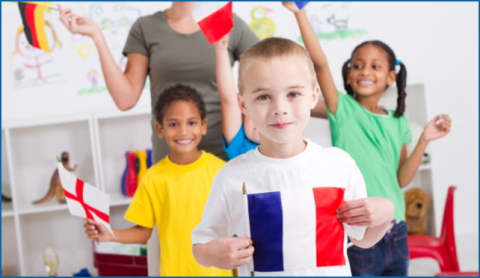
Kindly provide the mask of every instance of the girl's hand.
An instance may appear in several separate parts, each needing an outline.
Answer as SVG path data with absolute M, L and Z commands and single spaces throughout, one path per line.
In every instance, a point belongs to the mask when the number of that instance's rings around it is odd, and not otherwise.
M 437 139 L 441 138 L 448 134 L 450 132 L 451 124 L 451 120 L 449 116 L 445 114 L 440 114 L 442 115 L 438 115 L 426 125 L 424 129 L 422 134 L 422 138 L 428 142 Z
M 300 11 L 294 2 L 282 2 L 282 3 L 286 8 L 294 13 L 296 13 Z
M 214 44 L 215 50 L 227 50 L 228 48 L 229 39 L 229 35 L 227 32 L 227 34 Z
M 90 240 L 97 240 L 101 242 L 105 242 L 109 241 L 113 239 L 113 236 L 107 228 L 103 225 L 95 221 L 87 219 L 85 219 L 84 222 L 85 233 Z
M 366 198 L 349 201 L 344 202 L 337 210 L 337 216 L 340 221 L 351 226 L 360 226 L 375 227 L 392 221 L 394 214 L 394 206 L 392 202 L 386 198 L 374 197 Z
M 60 15 L 59 17 L 60 21 L 64 24 L 71 33 L 85 35 L 93 38 L 100 33 L 100 29 L 93 21 L 85 17 L 82 17 L 73 13 L 72 13 L 71 9 L 67 8 L 62 10 L 61 5 L 58 5 L 58 10 Z

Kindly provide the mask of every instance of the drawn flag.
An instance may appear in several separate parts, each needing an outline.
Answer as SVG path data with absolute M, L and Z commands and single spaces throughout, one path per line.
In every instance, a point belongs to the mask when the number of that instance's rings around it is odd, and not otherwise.
M 196 6 L 193 12 L 193 16 L 203 33 L 209 42 L 211 44 L 215 43 L 224 36 L 229 33 L 233 26 L 233 21 L 232 2 L 197 2 Z
M 45 29 L 45 10 L 49 8 L 49 3 L 42 3 L 18 2 L 18 5 L 22 19 L 23 24 L 26 37 L 30 45 L 36 48 L 42 49 L 47 52 L 51 52 L 47 37 Z
M 81 180 L 66 170 L 64 168 L 60 161 L 57 166 L 63 189 L 64 189 L 66 199 L 70 214 L 76 216 L 93 220 L 102 224 L 108 229 L 114 237 L 114 234 L 110 227 L 109 220 L 110 196 L 101 191 L 97 188 Z
M 336 216 L 336 209 L 342 204 L 344 196 L 344 188 L 326 187 L 308 189 L 251 194 L 247 194 L 250 233 L 255 249 L 253 256 L 254 271 L 263 272 L 286 271 L 297 269 L 345 265 L 344 248 L 343 249 L 345 233 L 343 225 Z

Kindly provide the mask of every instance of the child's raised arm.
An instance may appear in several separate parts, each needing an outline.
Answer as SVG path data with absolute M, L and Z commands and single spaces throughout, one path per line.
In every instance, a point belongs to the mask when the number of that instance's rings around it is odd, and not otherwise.
M 223 135 L 227 144 L 230 144 L 241 127 L 242 123 L 242 118 L 241 111 L 238 105 L 237 95 L 228 52 L 229 35 L 228 34 L 214 44 L 216 55 L 216 75 L 218 90 L 221 100 L 222 122 Z
M 305 9 L 299 10 L 298 9 L 294 2 L 282 2 L 285 7 L 294 12 L 305 46 L 313 61 L 318 82 L 325 101 L 326 107 L 335 115 L 338 101 L 338 94 L 327 60 L 326 56 L 318 41 L 318 39 L 313 30 L 306 14 Z
M 425 151 L 430 141 L 444 137 L 450 132 L 451 124 L 451 120 L 448 115 L 442 114 L 443 115 L 438 115 L 427 124 L 424 129 L 420 138 L 411 155 L 407 159 L 407 152 L 405 144 L 402 148 L 399 166 L 397 174 L 397 177 L 400 187 L 405 187 L 411 182 L 417 172 L 422 160 Z

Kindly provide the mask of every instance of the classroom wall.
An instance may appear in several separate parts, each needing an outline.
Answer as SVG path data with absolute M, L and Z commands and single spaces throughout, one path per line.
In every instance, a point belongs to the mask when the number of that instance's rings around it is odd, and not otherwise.
M 432 143 L 430 147 L 433 164 L 434 199 L 441 204 L 437 207 L 436 215 L 443 215 L 443 206 L 448 186 L 453 183 L 459 187 L 456 193 L 455 213 L 457 234 L 478 233 L 478 59 L 478 2 L 427 2 L 423 3 L 409 2 L 368 2 L 354 3 L 348 2 L 349 8 L 358 25 L 368 30 L 368 34 L 360 37 L 323 42 L 338 87 L 342 89 L 340 71 L 341 65 L 349 56 L 354 46 L 367 39 L 380 39 L 389 44 L 395 51 L 399 59 L 407 65 L 409 79 L 425 83 L 427 98 L 427 114 L 431 117 L 440 113 L 448 113 L 453 119 L 452 131 L 446 138 Z M 117 110 L 108 93 L 78 95 L 75 91 L 75 83 L 73 54 L 66 57 L 67 78 L 64 82 L 16 89 L 13 84 L 14 79 L 10 62 L 10 51 L 6 45 L 12 39 L 6 31 L 7 21 L 6 13 L 18 13 L 15 5 L 2 2 L 2 123 L 23 119 L 43 117 L 61 117 L 68 114 L 82 114 Z M 280 3 L 256 2 L 234 3 L 234 9 L 247 23 L 251 21 L 251 9 L 256 5 L 268 6 L 272 11 L 271 15 L 277 25 L 277 35 L 295 39 L 299 34 L 292 14 L 283 9 Z M 72 49 L 71 36 L 65 28 L 58 28 L 57 33 L 65 48 Z M 148 88 L 142 96 L 136 109 L 150 107 Z M 326 3 L 311 3 L 308 7 L 309 13 L 320 12 Z M 168 6 L 168 3 L 158 3 L 158 9 Z M 328 130 L 322 138 L 328 141 Z M 319 122 L 319 126 L 326 127 L 326 122 Z M 438 232 L 441 220 L 436 223 Z M 341 1 L 331 5 L 342 5 Z M 69 2 L 63 2 L 66 7 Z

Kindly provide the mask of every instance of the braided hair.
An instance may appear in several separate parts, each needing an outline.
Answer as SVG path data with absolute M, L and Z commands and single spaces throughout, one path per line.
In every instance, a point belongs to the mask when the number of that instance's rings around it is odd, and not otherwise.
M 400 70 L 397 74 L 396 80 L 398 96 L 397 99 L 397 106 L 394 115 L 395 117 L 399 117 L 403 115 L 405 111 L 405 107 L 406 91 L 405 92 L 407 74 L 406 67 L 402 62 L 398 63 L 394 52 L 390 47 L 381 41 L 375 40 L 373 41 L 366 41 L 357 46 L 353 51 L 351 56 L 353 57 L 356 51 L 362 47 L 369 44 L 376 46 L 384 50 L 387 54 L 388 67 L 389 71 L 395 71 L 395 66 L 398 65 L 400 66 Z M 349 84 L 347 84 L 348 76 L 347 78 L 350 68 L 350 63 L 351 59 L 348 59 L 343 65 L 342 69 L 342 73 L 344 85 L 345 89 L 348 95 L 354 96 L 353 90 Z

